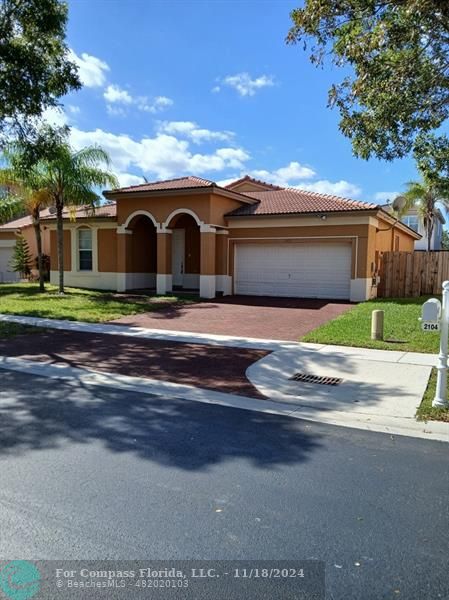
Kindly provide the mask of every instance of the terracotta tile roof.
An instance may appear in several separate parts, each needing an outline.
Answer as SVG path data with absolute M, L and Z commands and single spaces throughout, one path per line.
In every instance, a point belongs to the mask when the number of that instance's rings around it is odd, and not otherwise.
M 116 203 L 111 203 L 96 208 L 94 214 L 89 206 L 76 208 L 76 219 L 91 218 L 116 218 Z M 26 216 L 21 218 L 11 221 L 0 226 L 0 230 L 11 229 L 20 229 L 32 225 L 32 220 L 31 216 Z M 55 219 L 55 215 L 50 213 L 48 208 L 41 211 L 41 220 L 43 221 Z M 70 218 L 70 212 L 68 208 L 65 208 L 63 213 L 64 218 Z
M 252 183 L 274 190 L 280 190 L 285 189 L 279 186 L 259 180 L 249 176 L 250 175 L 245 175 L 245 176 L 224 186 L 224 187 L 228 189 L 232 189 L 236 186 L 245 182 Z
M 131 186 L 111 190 L 111 193 L 118 192 L 134 192 L 166 190 L 177 189 L 196 188 L 211 187 L 217 185 L 213 181 L 193 176 L 184 177 L 167 180 L 152 182 Z
M 243 194 L 260 201 L 256 204 L 241 206 L 230 213 L 226 216 L 274 215 L 277 214 L 288 214 L 366 210 L 378 209 L 378 205 L 310 191 L 301 190 L 294 188 L 283 188 L 274 191 L 242 192 Z

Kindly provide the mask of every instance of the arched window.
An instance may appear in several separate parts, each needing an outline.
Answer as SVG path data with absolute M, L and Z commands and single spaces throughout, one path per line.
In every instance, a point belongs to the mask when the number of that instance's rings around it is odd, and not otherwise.
M 89 228 L 79 228 L 78 231 L 78 248 L 79 270 L 82 271 L 92 271 L 93 262 L 92 239 L 92 230 Z

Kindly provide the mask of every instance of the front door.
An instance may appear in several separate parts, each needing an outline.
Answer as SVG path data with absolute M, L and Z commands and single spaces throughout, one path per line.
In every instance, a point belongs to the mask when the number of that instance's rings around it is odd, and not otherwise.
M 173 286 L 183 286 L 184 263 L 185 257 L 185 229 L 172 229 L 172 280 Z

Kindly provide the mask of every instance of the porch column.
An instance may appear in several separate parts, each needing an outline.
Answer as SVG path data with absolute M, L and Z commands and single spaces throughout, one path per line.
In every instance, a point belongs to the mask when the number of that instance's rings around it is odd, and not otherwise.
M 163 228 L 157 230 L 157 266 L 156 285 L 157 295 L 164 295 L 168 292 L 172 292 L 172 276 L 171 253 L 172 239 L 171 230 Z
M 202 225 L 200 228 L 200 297 L 205 298 L 214 298 L 216 294 L 216 228 L 208 225 Z
M 122 226 L 118 226 L 117 230 L 117 292 L 124 292 L 127 288 L 127 276 L 130 257 L 130 235 L 132 235 L 132 231 L 126 229 Z

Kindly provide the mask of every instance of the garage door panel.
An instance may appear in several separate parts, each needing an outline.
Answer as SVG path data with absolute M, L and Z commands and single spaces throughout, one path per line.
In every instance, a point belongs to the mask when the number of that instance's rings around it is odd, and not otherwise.
M 265 295 L 291 297 L 308 297 L 348 299 L 350 294 L 351 262 L 352 246 L 348 243 L 322 244 L 296 244 L 271 245 L 255 244 L 241 244 L 236 246 L 236 270 L 235 293 L 247 295 Z
M 19 275 L 11 270 L 10 264 L 13 254 L 13 247 L 0 247 L 0 283 L 5 282 L 15 282 L 19 280 Z

